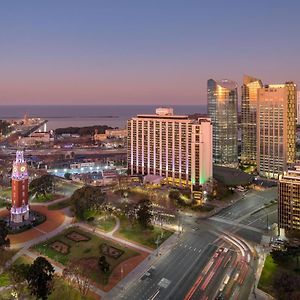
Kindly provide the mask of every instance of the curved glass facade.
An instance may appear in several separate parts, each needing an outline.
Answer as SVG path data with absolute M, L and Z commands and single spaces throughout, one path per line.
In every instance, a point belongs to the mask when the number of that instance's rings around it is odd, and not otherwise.
M 242 136 L 241 143 L 242 141 L 241 158 L 241 162 L 244 164 L 250 164 L 255 165 L 256 161 L 257 133 L 256 119 L 257 111 L 258 89 L 263 87 L 261 80 L 248 76 L 244 76 L 243 80 L 243 84 L 241 90 L 241 113 L 242 121 L 241 119 L 242 131 Z
M 208 109 L 208 114 L 212 121 L 213 129 L 213 159 L 215 164 L 218 165 L 237 168 L 238 166 L 238 148 L 237 144 L 238 138 L 238 127 L 237 123 L 238 101 L 237 85 L 236 82 L 229 80 L 216 80 L 210 79 L 207 83 Z

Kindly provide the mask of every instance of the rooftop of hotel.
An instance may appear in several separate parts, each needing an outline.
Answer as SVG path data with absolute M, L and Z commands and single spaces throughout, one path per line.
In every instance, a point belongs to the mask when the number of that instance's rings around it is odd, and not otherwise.
M 282 178 L 281 176 L 281 180 L 298 180 L 300 183 L 300 166 L 296 166 L 295 169 L 291 170 L 291 169 L 283 173 Z
M 210 122 L 210 119 L 206 117 L 201 117 L 197 119 L 191 118 L 187 115 L 175 115 L 174 112 L 173 108 L 167 107 L 161 107 L 156 109 L 156 114 L 139 114 L 135 117 L 132 118 L 148 118 L 153 119 L 151 118 L 158 119 L 169 119 L 189 120 L 190 122 L 194 122 L 205 121 L 209 120 Z

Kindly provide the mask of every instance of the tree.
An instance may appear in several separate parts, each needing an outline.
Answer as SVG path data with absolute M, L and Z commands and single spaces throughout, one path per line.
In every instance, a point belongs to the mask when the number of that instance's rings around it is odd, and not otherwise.
M 64 174 L 64 177 L 65 179 L 70 180 L 71 178 L 71 173 L 67 172 Z
M 273 286 L 279 299 L 285 300 L 293 299 L 294 297 L 297 293 L 299 288 L 300 282 L 300 277 L 298 276 L 294 273 L 289 272 L 285 270 L 280 270 L 282 271 L 277 271 L 274 277 Z
M 48 295 L 50 295 L 53 289 L 53 280 L 55 269 L 48 260 L 43 257 L 39 257 L 34 260 L 33 265 L 30 265 L 26 278 L 28 283 L 28 287 L 31 295 L 37 296 L 35 298 L 44 300 L 48 298 Z
M 102 192 L 101 187 L 86 186 L 76 190 L 71 197 L 71 201 L 74 211 L 76 217 L 80 220 L 85 220 L 97 214 L 102 209 L 105 202 L 105 194 Z
M 9 281 L 13 292 L 15 296 L 16 299 L 20 299 L 20 297 L 25 295 L 27 283 L 26 285 L 26 279 L 29 271 L 30 265 L 28 264 L 20 264 L 16 265 L 16 264 L 11 266 L 8 270 Z
M 81 295 L 86 296 L 88 293 L 90 289 L 91 283 L 90 279 L 86 276 L 85 277 L 86 272 L 87 271 L 83 270 L 81 266 L 71 261 L 63 271 L 62 275 L 65 280 L 71 285 L 76 285 L 81 294 Z
M 54 182 L 54 178 L 53 176 L 49 174 L 45 174 L 40 177 L 36 178 L 37 179 L 32 180 L 29 186 L 31 196 L 32 195 L 36 195 L 37 198 L 41 196 L 42 195 L 46 196 L 46 194 L 51 193 L 53 190 Z
M 10 246 L 10 241 L 8 237 L 7 236 L 9 232 L 8 229 L 7 225 L 5 221 L 5 220 L 0 219 L 0 250 L 5 250 L 3 249 Z
M 178 201 L 180 199 L 180 195 L 181 195 L 179 191 L 177 190 L 171 190 L 169 193 L 169 199 Z
M 105 256 L 100 256 L 102 257 L 99 257 L 98 261 L 98 265 L 101 270 L 105 273 L 107 273 L 108 272 L 110 268 L 110 264 L 107 261 Z
M 142 199 L 139 203 L 137 213 L 137 219 L 142 228 L 147 229 L 151 223 L 152 215 L 152 204 L 150 200 L 148 199 Z

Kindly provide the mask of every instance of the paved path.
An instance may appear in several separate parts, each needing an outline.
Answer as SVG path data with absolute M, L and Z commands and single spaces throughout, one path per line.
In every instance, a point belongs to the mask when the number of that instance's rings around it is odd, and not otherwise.
M 17 254 L 12 257 L 10 261 L 7 262 L 7 266 L 14 262 L 17 259 L 23 255 L 25 251 L 26 251 L 33 245 L 41 242 L 51 238 L 70 226 L 72 222 L 73 218 L 69 216 L 66 215 L 65 218 L 64 222 L 58 227 L 52 231 L 48 233 L 44 233 L 44 234 L 36 238 L 26 242 L 17 244 L 14 244 L 11 248 L 19 249 L 22 248 Z
M 84 228 L 84 229 L 93 233 L 101 237 L 105 237 L 113 240 L 120 243 L 128 246 L 132 248 L 135 248 L 141 251 L 148 252 L 146 253 L 151 253 L 154 251 L 147 248 L 145 247 L 120 238 L 116 237 L 111 234 L 113 232 L 115 232 L 116 227 L 120 225 L 116 225 L 114 229 L 110 233 L 106 233 L 101 230 L 94 227 L 92 227 L 84 223 L 76 223 L 73 225 L 78 226 Z
M 216 217 L 211 217 L 210 219 L 214 221 L 215 221 L 228 224 L 231 225 L 253 231 L 260 233 L 264 233 L 264 231 L 247 225 L 241 224 L 235 221 L 229 220 L 224 218 Z

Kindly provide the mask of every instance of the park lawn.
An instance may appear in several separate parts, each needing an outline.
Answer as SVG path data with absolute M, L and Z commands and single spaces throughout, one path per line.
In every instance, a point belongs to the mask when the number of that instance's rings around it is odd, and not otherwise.
M 6 189 L 1 189 L 0 192 L 0 197 L 7 198 L 9 198 L 10 200 L 11 196 L 11 188 L 4 188 Z
M 48 209 L 51 210 L 59 210 L 70 206 L 71 204 L 71 199 L 69 198 L 64 200 L 63 200 L 53 204 L 48 205 Z
M 1 273 L 0 276 L 0 287 L 8 286 L 10 282 L 9 279 L 9 277 L 7 273 Z
M 10 202 L 9 202 L 5 200 L 0 198 L 0 208 L 6 207 Z
M 259 280 L 258 287 L 260 289 L 266 292 L 267 293 L 272 294 L 274 293 L 273 290 L 272 284 L 274 275 L 278 266 L 273 260 L 272 256 L 270 255 L 268 255 L 265 261 L 265 263 Z
M 62 278 L 58 276 L 55 279 L 54 283 L 54 287 L 52 293 L 49 295 L 48 300 L 66 299 L 79 300 L 91 300 L 94 298 L 92 297 L 86 296 L 82 296 L 78 289 L 70 285 Z
M 120 220 L 120 228 L 117 233 L 117 235 L 128 240 L 130 240 L 151 248 L 153 248 L 153 249 L 157 247 L 156 243 L 158 236 L 160 237 L 159 244 L 159 245 L 169 238 L 173 233 L 173 232 L 156 226 L 155 225 L 151 231 L 151 229 L 147 230 L 142 229 L 138 224 L 131 225 L 127 218 L 121 215 Z
M 50 202 L 58 199 L 63 197 L 64 196 L 60 194 L 56 194 L 50 193 L 51 194 L 41 195 L 39 197 L 35 197 L 32 201 L 32 203 L 37 203 Z
M 139 253 L 118 243 L 105 239 L 88 232 L 82 230 L 76 227 L 72 227 L 64 231 L 60 234 L 42 243 L 33 246 L 33 249 L 46 256 L 58 262 L 63 265 L 67 265 L 70 262 L 75 262 L 81 265 L 86 269 L 89 269 L 88 276 L 95 282 L 105 285 L 108 281 L 108 277 L 116 266 L 134 256 L 139 255 Z M 125 252 L 117 259 L 106 255 L 106 259 L 110 265 L 110 272 L 104 275 L 97 265 L 98 258 L 103 255 L 98 247 L 102 244 L 106 244 Z M 69 246 L 69 253 L 65 254 L 58 252 L 50 247 L 53 242 L 59 241 Z M 73 230 L 82 235 L 91 238 L 87 241 L 75 242 L 65 236 Z M 96 261 L 96 265 L 92 263 Z
M 30 264 L 33 263 L 33 259 L 30 257 L 26 255 L 23 255 L 19 257 L 19 259 L 18 257 L 14 263 L 14 265 L 26 264 Z
M 114 217 L 110 216 L 102 216 L 102 217 L 97 220 L 97 219 L 92 222 L 93 226 L 95 226 L 100 229 L 104 231 L 105 232 L 109 232 L 113 230 L 116 225 L 116 219 Z

